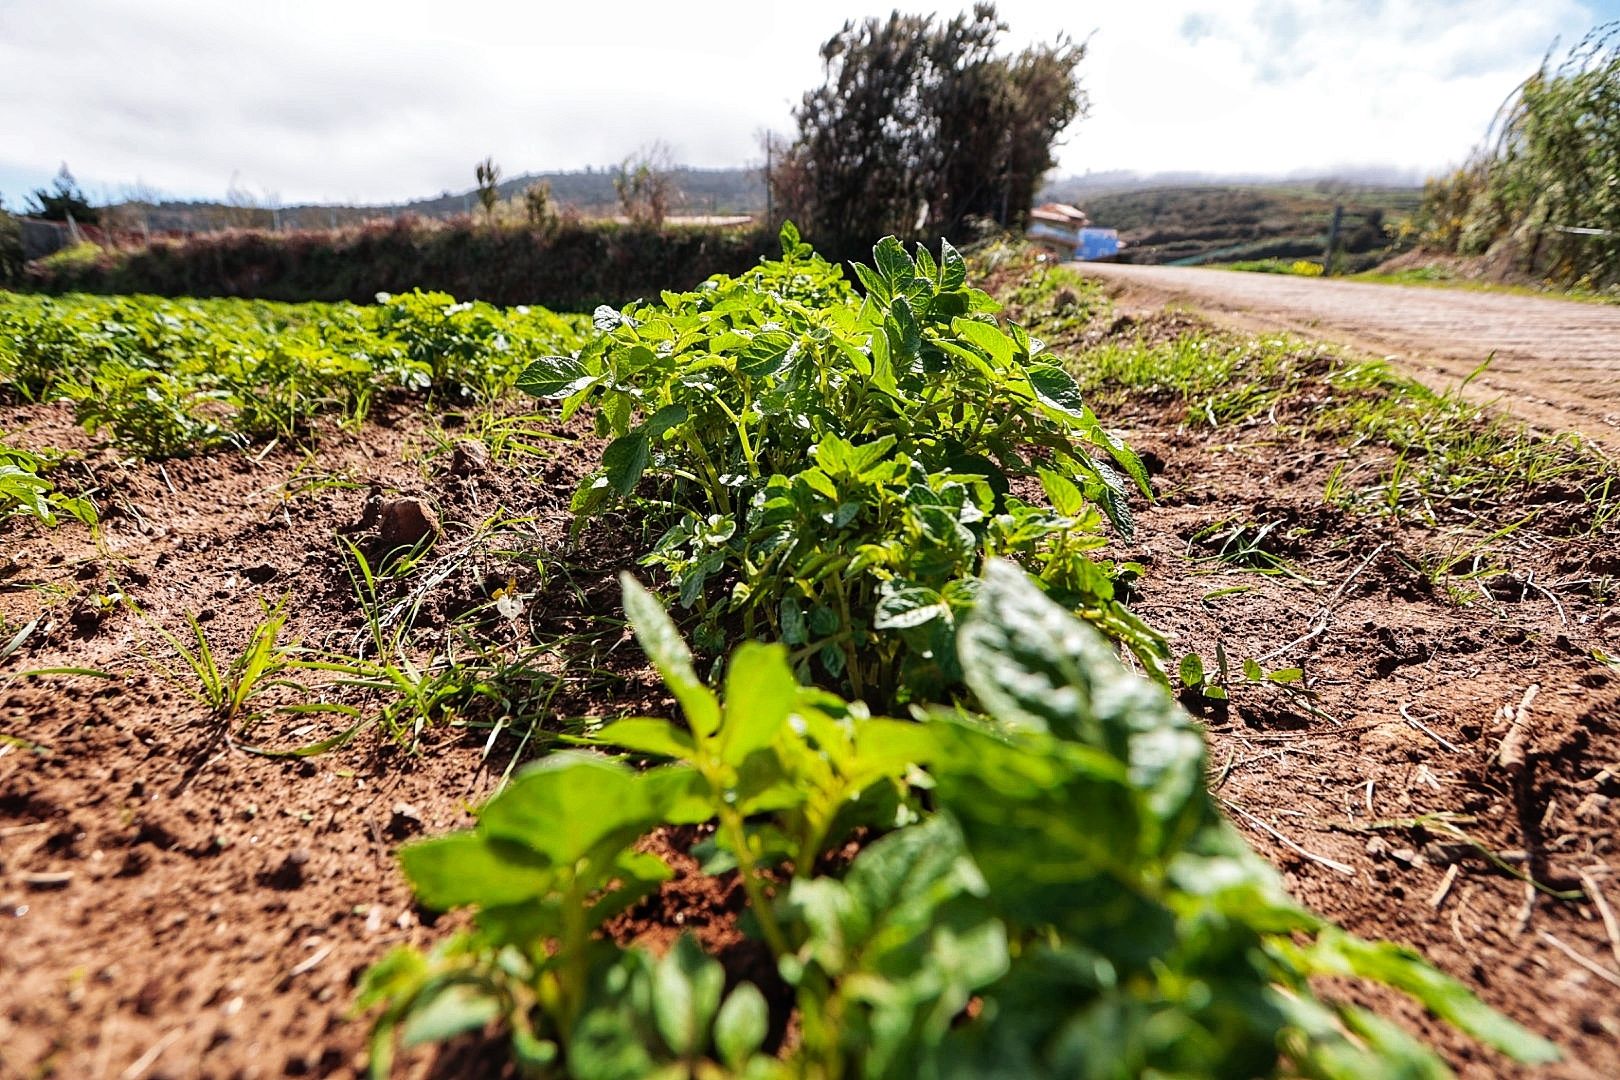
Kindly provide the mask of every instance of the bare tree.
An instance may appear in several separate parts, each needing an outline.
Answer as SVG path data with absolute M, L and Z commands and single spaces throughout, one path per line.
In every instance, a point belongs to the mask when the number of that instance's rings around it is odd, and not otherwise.
M 227 189 L 222 216 L 227 227 L 242 228 L 261 228 L 268 224 L 269 217 L 258 195 L 240 182 L 240 173 L 233 173 L 231 182 Z
M 671 204 L 679 195 L 674 182 L 673 156 L 666 143 L 655 141 L 632 154 L 615 168 L 613 183 L 625 215 L 632 223 L 660 228 L 667 216 Z

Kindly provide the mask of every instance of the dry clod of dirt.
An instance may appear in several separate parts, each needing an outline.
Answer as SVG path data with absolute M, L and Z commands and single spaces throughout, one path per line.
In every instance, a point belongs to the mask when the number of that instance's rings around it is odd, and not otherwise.
M 475 439 L 463 439 L 457 441 L 454 447 L 450 469 L 452 475 L 464 478 L 483 473 L 487 469 L 489 462 L 489 452 L 484 443 Z
M 401 802 L 395 804 L 391 810 L 391 815 L 386 831 L 391 838 L 400 840 L 419 832 L 425 827 L 420 813 L 412 804 Z
M 442 531 L 439 519 L 433 509 L 417 498 L 401 498 L 384 503 L 380 509 L 377 526 L 377 547 L 382 553 L 412 547 L 431 536 L 436 536 Z

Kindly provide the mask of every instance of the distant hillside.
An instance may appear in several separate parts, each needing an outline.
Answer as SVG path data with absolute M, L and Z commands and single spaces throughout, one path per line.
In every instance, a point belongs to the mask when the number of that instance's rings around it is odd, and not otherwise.
M 471 212 L 479 207 L 474 187 L 402 203 L 362 205 L 303 204 L 272 208 L 262 202 L 164 201 L 128 201 L 111 208 L 116 227 L 157 233 L 209 231 L 230 227 L 299 229 L 336 227 L 409 214 L 431 218 L 449 218 Z M 762 213 L 767 207 L 762 171 L 756 168 L 702 169 L 679 167 L 673 170 L 677 195 L 671 208 L 675 214 L 732 215 Z M 571 172 L 526 173 L 504 181 L 497 187 L 503 200 L 519 199 L 530 184 L 550 183 L 553 203 L 558 210 L 571 209 L 589 218 L 618 213 L 620 206 L 610 167 Z
M 1416 210 L 1421 198 L 1420 188 L 1366 186 L 1340 181 L 1138 185 L 1121 176 L 1110 181 L 1087 176 L 1048 184 L 1039 198 L 1081 205 L 1097 226 L 1118 229 L 1126 245 L 1123 261 L 1150 263 L 1224 262 L 1268 258 L 1320 258 L 1335 205 L 1344 206 L 1339 248 L 1353 265 L 1376 262 L 1392 244 L 1388 226 Z
M 1050 180 L 1036 199 L 1080 204 L 1099 226 L 1118 228 L 1127 243 L 1124 259 L 1137 262 L 1228 261 L 1272 257 L 1289 259 L 1320 256 L 1334 204 L 1344 204 L 1343 250 L 1370 263 L 1388 246 L 1384 226 L 1416 209 L 1422 191 L 1416 186 L 1389 186 L 1378 182 L 1403 179 L 1387 171 L 1363 170 L 1345 178 L 1283 181 L 1186 173 L 1147 175 L 1119 171 Z M 107 217 L 115 228 L 156 234 L 206 232 L 228 227 L 299 229 L 337 227 L 409 215 L 446 220 L 478 209 L 472 187 L 400 203 L 362 206 L 310 204 L 273 208 L 260 204 L 207 202 L 128 202 L 113 208 Z M 763 175 L 758 168 L 702 169 L 680 167 L 673 171 L 679 196 L 672 209 L 677 215 L 759 215 L 767 208 Z M 519 200 L 531 183 L 549 183 L 554 205 L 590 217 L 610 216 L 620 210 L 611 166 L 572 172 L 525 173 L 498 185 L 503 200 Z
M 1153 189 L 1258 187 L 1301 189 L 1421 189 L 1426 178 L 1422 172 L 1383 167 L 1346 167 L 1330 172 L 1302 172 L 1284 175 L 1178 171 L 1145 173 L 1128 170 L 1113 170 L 1061 177 L 1049 176 L 1038 196 L 1038 200 L 1063 201 L 1091 196 Z
M 680 193 L 675 212 L 695 214 L 742 214 L 759 212 L 767 208 L 762 170 L 749 168 L 699 169 L 682 166 L 673 170 L 675 189 Z M 603 168 L 572 172 L 524 174 L 502 182 L 498 187 L 502 199 L 518 198 L 534 183 L 549 183 L 554 202 L 590 215 L 617 212 L 620 204 L 613 182 L 613 169 Z M 438 196 L 380 209 L 390 212 L 408 212 L 435 217 L 452 216 L 477 206 L 474 188 L 459 192 L 445 192 Z

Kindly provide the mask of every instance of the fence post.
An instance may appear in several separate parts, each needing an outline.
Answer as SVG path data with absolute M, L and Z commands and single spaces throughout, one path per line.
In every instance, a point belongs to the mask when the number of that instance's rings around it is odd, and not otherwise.
M 1324 275 L 1331 275 L 1333 268 L 1332 261 L 1341 225 L 1344 208 L 1342 204 L 1336 204 L 1334 210 L 1327 237 L 1326 248 L 1323 261 Z

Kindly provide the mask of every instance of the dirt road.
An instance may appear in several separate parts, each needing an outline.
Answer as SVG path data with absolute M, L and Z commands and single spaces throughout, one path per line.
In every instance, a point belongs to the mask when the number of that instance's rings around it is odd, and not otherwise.
M 1620 307 L 1525 296 L 1175 267 L 1076 263 L 1079 269 L 1122 288 L 1123 306 L 1185 302 L 1219 321 L 1251 330 L 1293 329 L 1393 358 L 1435 388 L 1453 388 L 1494 351 L 1494 362 L 1468 387 L 1471 397 L 1499 400 L 1505 408 L 1540 428 L 1581 431 L 1612 454 L 1620 455 Z

